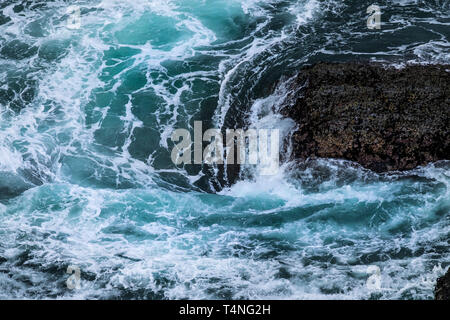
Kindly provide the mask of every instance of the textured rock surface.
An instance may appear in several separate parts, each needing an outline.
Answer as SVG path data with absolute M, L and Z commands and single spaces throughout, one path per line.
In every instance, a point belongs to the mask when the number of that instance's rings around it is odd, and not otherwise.
M 334 158 L 351 160 L 377 172 L 396 170 L 406 170 L 435 161 L 450 158 L 449 120 L 450 116 L 450 66 L 409 66 L 403 69 L 387 68 L 380 65 L 352 63 L 320 63 L 312 66 L 304 68 L 297 78 L 295 86 L 305 86 L 295 94 L 293 107 L 284 108 L 283 113 L 296 121 L 299 128 L 293 135 L 294 149 L 293 156 L 298 159 L 315 158 Z
M 448 269 L 446 274 L 438 279 L 437 282 L 435 290 L 435 299 L 438 300 L 450 300 L 450 269 Z

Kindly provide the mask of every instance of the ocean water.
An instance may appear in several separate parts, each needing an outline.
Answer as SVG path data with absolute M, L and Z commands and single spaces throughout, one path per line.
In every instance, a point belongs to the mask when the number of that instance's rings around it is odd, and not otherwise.
M 0 0 L 0 299 L 432 299 L 436 278 L 450 265 L 450 161 L 442 161 L 404 173 L 377 174 L 345 161 L 324 159 L 298 164 L 284 162 L 277 175 L 263 177 L 258 166 L 247 167 L 246 179 L 225 187 L 216 177 L 215 169 L 196 166 L 175 167 L 170 159 L 172 130 L 192 127 L 193 121 L 202 120 L 205 127 L 224 128 L 246 119 L 250 127 L 282 129 L 282 143 L 286 143 L 295 124 L 277 113 L 287 102 L 287 84 L 304 64 L 320 61 L 378 61 L 399 67 L 407 63 L 448 63 L 450 59 L 450 0 L 380 0 L 382 29 L 369 30 L 366 26 L 368 1 L 308 0 L 146 0 L 24 1 Z M 80 7 L 80 28 L 67 28 L 69 5 Z M 79 289 L 67 287 L 69 265 L 80 269 Z

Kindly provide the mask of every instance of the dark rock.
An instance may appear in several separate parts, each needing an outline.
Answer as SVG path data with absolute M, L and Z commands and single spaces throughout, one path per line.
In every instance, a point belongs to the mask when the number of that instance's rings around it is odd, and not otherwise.
M 283 114 L 295 120 L 299 128 L 293 135 L 293 157 L 297 159 L 320 158 L 334 158 L 355 161 L 367 168 L 377 172 L 397 170 L 408 170 L 427 163 L 450 158 L 449 120 L 450 116 L 450 66 L 438 65 L 416 65 L 398 69 L 375 64 L 353 63 L 321 63 L 304 68 L 299 74 L 292 88 L 293 96 L 293 105 L 282 110 Z
M 449 267 L 446 274 L 438 279 L 437 282 L 435 289 L 435 300 L 450 300 L 450 269 Z

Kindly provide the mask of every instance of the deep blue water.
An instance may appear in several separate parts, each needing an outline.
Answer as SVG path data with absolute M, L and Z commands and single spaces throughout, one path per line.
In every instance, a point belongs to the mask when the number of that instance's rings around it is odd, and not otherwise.
M 379 175 L 344 161 L 319 159 L 298 168 L 285 162 L 277 176 L 260 176 L 258 167 L 250 167 L 248 178 L 230 187 L 221 188 L 213 172 L 197 167 L 176 167 L 170 159 L 172 130 L 191 127 L 194 120 L 202 120 L 206 126 L 220 128 L 228 125 L 226 117 L 238 121 L 247 113 L 253 127 L 280 128 L 284 138 L 294 129 L 292 121 L 281 118 L 276 109 L 283 105 L 288 81 L 305 64 L 320 61 L 378 61 L 399 67 L 407 63 L 448 63 L 450 59 L 450 0 L 410 0 L 378 1 L 382 12 L 382 29 L 368 30 L 366 9 L 373 1 L 301 0 L 164 0 L 0 1 L 0 298 L 181 299 L 432 299 L 435 280 L 450 265 L 450 162 L 443 161 L 408 172 Z M 68 265 L 81 268 L 81 288 L 73 290 L 66 287 Z M 68 5 L 78 5 L 81 13 L 80 29 L 67 29 Z M 367 284 L 374 268 L 379 270 L 380 287 L 375 288 Z

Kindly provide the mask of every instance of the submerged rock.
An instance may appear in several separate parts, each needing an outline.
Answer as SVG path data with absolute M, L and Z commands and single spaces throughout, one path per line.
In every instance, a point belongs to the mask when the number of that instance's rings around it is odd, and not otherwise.
M 435 290 L 435 299 L 438 300 L 450 300 L 450 269 L 449 267 L 446 274 L 438 279 L 437 282 Z
M 390 68 L 375 64 L 351 63 L 320 63 L 305 68 L 300 72 L 292 89 L 293 94 L 291 106 L 284 108 L 282 113 L 296 121 L 298 129 L 293 135 L 293 157 L 297 159 L 318 158 L 332 158 L 356 161 L 365 167 L 377 172 L 397 170 L 408 170 L 427 163 L 450 158 L 449 120 L 450 116 L 450 66 L 436 65 L 420 65 L 408 66 L 402 69 Z

